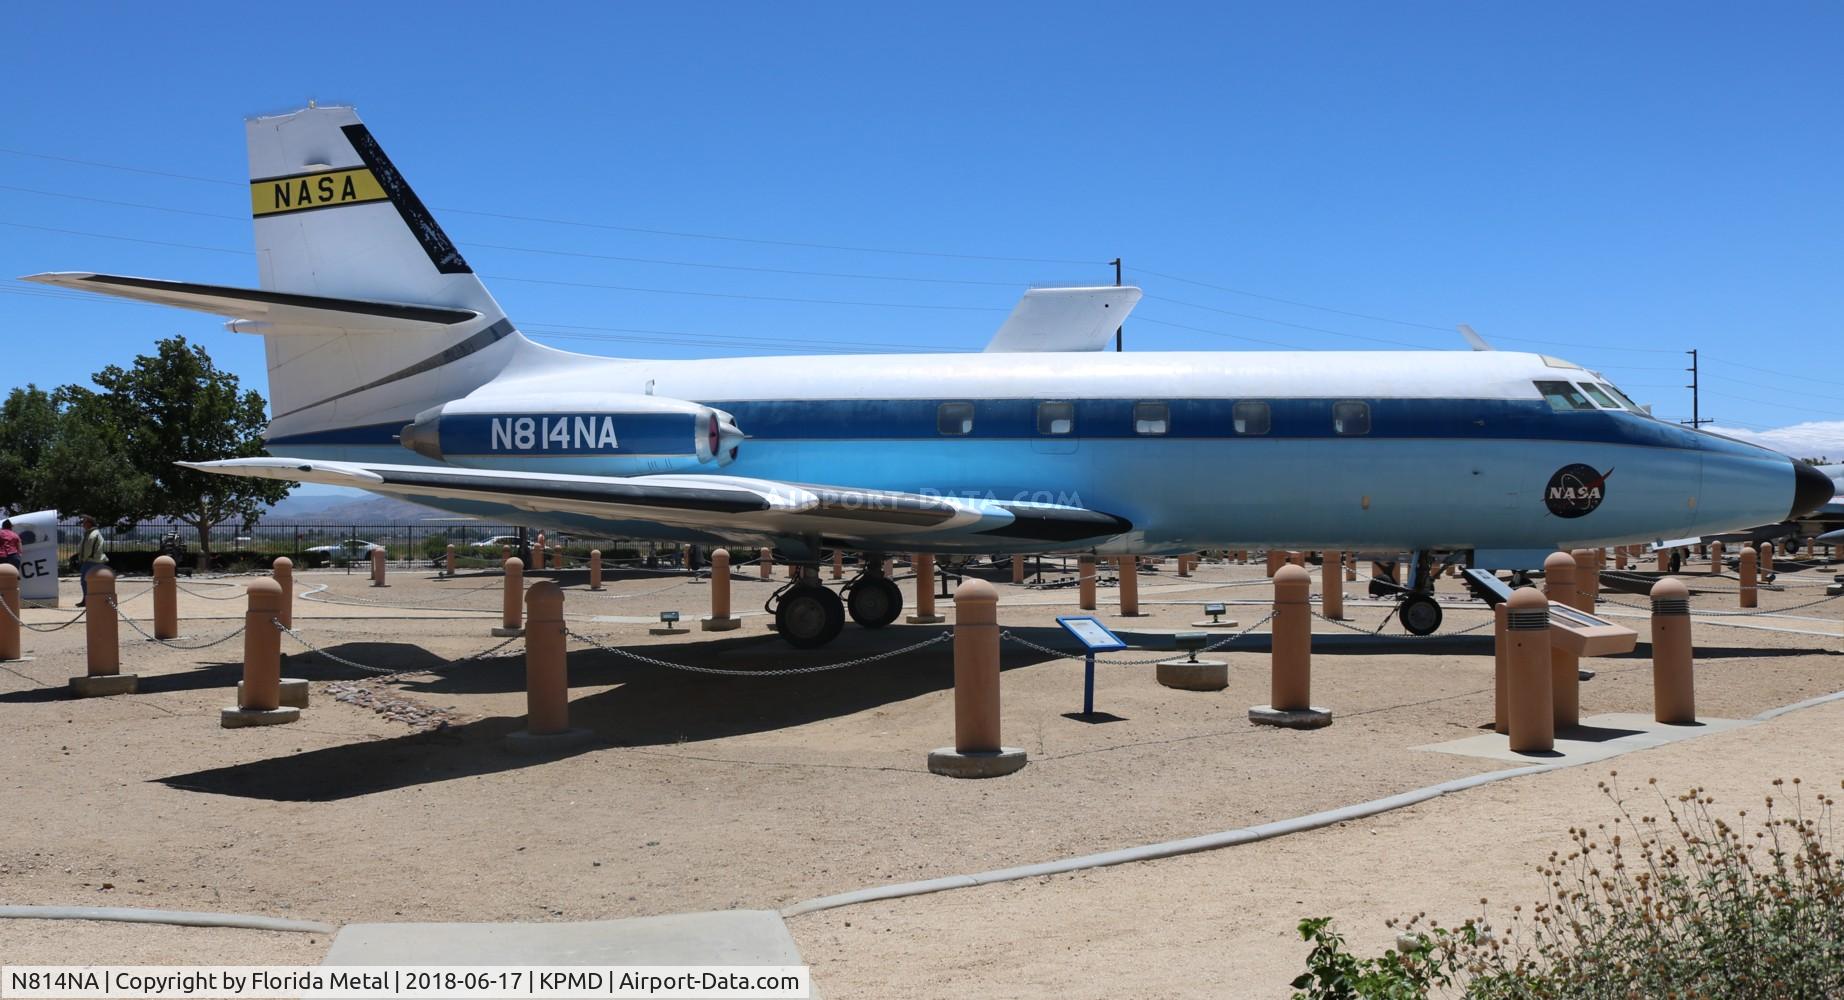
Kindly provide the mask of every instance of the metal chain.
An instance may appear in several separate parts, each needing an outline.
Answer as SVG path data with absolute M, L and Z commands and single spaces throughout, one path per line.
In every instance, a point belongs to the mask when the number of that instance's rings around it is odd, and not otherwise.
M 920 642 L 893 650 L 838 663 L 796 668 L 784 668 L 765 670 L 735 670 L 695 666 L 663 660 L 608 645 L 595 637 L 566 629 L 566 636 L 600 650 L 650 665 L 699 674 L 741 677 L 767 677 L 811 674 L 854 667 L 896 657 L 951 640 L 952 634 L 948 630 Z
M 1073 654 L 1033 642 L 1009 630 L 1000 632 L 1000 640 L 1008 640 L 1039 652 L 1062 659 L 1086 660 L 1087 654 Z M 1274 612 L 1270 611 L 1267 615 L 1240 631 L 1224 639 L 1199 649 L 1194 653 L 1208 653 L 1225 647 L 1251 633 L 1274 618 Z M 1096 662 L 1101 664 L 1134 666 L 1158 663 L 1174 659 L 1174 655 L 1163 654 L 1149 658 L 1124 659 L 1096 657 Z M 1190 651 L 1174 651 L 1179 655 Z
M 180 591 L 195 597 L 208 600 L 238 600 L 247 597 L 247 592 L 236 592 L 223 596 L 219 596 L 201 593 L 175 583 L 175 587 Z
M 1782 608 L 1771 608 L 1748 611 L 1732 611 L 1712 609 L 1692 609 L 1690 613 L 1696 615 L 1727 617 L 1750 617 L 1781 614 L 1844 599 L 1844 593 Z M 1640 605 L 1604 598 L 1599 603 L 1616 606 L 1649 613 L 1653 610 L 1649 605 Z
M 136 620 L 126 615 L 112 599 L 111 605 L 121 619 L 144 638 L 174 649 L 195 650 L 209 648 L 225 642 L 242 634 L 247 626 L 241 625 L 228 635 L 196 645 L 187 645 L 176 643 L 171 640 L 159 638 L 145 631 Z
M 459 664 L 487 657 L 520 640 L 523 636 L 513 636 L 489 648 L 432 666 L 393 669 L 370 666 L 345 658 L 314 645 L 297 630 L 284 625 L 279 619 L 271 619 L 278 631 L 291 637 L 311 652 L 341 665 L 383 678 L 407 674 L 430 673 Z
M 0 609 L 4 609 L 7 615 L 22 627 L 34 632 L 47 633 L 55 632 L 71 626 L 84 619 L 87 613 L 87 609 L 80 611 L 75 617 L 53 626 L 48 626 L 24 622 L 5 601 L 0 601 Z

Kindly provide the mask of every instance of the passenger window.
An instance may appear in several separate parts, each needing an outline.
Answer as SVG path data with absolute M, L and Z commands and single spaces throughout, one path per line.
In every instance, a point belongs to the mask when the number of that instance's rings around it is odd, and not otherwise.
M 1053 435 L 1067 435 L 1073 433 L 1074 423 L 1074 404 L 1070 402 L 1042 402 L 1037 405 L 1037 429 L 1040 434 Z
M 1614 401 L 1612 397 L 1602 390 L 1598 383 L 1584 382 L 1581 386 L 1586 393 L 1604 408 L 1609 409 L 1620 409 L 1619 404 Z
M 969 402 L 945 402 L 939 405 L 937 418 L 938 430 L 942 435 L 959 436 L 970 434 L 973 427 L 973 404 Z
M 1237 402 L 1233 408 L 1234 429 L 1237 434 L 1260 435 L 1269 433 L 1271 426 L 1271 414 L 1269 404 L 1262 402 Z
M 1143 435 L 1166 435 L 1169 425 L 1169 406 L 1163 402 L 1137 402 L 1134 407 L 1133 417 L 1135 433 Z
M 1552 409 L 1559 411 L 1578 411 L 1595 409 L 1594 405 L 1578 390 L 1571 383 L 1564 381 L 1536 381 L 1535 385 Z
M 1335 430 L 1338 435 L 1352 436 L 1369 434 L 1370 429 L 1370 408 L 1366 402 L 1356 401 L 1334 403 L 1333 411 Z

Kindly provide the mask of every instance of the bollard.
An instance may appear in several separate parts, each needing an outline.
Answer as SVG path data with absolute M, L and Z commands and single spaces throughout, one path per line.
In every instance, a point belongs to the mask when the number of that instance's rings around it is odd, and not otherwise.
M 1096 571 L 1095 558 L 1091 556 L 1080 556 L 1078 561 L 1079 581 L 1079 609 L 1091 611 L 1096 609 Z
M 540 532 L 537 536 L 531 548 L 532 558 L 532 569 L 537 572 L 546 569 L 546 546 L 544 533 Z
M 1775 554 L 1773 542 L 1765 541 L 1759 544 L 1758 570 L 1760 575 L 1764 577 L 1774 572 L 1774 560 Z
M 1251 707 L 1248 714 L 1252 723 L 1300 729 L 1320 728 L 1331 724 L 1332 718 L 1330 710 L 1312 706 L 1310 702 L 1311 633 L 1310 574 L 1300 566 L 1286 565 L 1277 570 L 1274 580 L 1274 615 L 1271 627 L 1271 704 Z
M 1340 620 L 1344 618 L 1342 603 L 1344 595 L 1340 571 L 1344 564 L 1344 553 L 1335 550 L 1326 552 L 1322 557 L 1321 565 L 1322 614 L 1329 619 Z
M 759 577 L 765 581 L 772 578 L 772 549 L 763 546 L 759 551 Z
M 1268 549 L 1266 556 L 1266 575 L 1271 578 L 1286 561 L 1286 551 L 1275 549 Z
M 1554 593 L 1550 594 L 1550 600 L 1558 600 L 1586 613 L 1594 614 L 1598 602 L 1599 580 L 1604 558 L 1603 549 L 1575 549 L 1571 554 L 1576 566 L 1574 581 L 1575 585 L 1573 597 L 1557 597 Z
M 1119 616 L 1124 617 L 1140 617 L 1138 594 L 1138 559 L 1130 556 L 1122 556 L 1117 559 L 1119 578 L 1118 594 L 1119 604 Z
M 1740 578 L 1739 597 L 1739 606 L 1743 608 L 1754 608 L 1758 606 L 1758 589 L 1756 551 L 1753 547 L 1745 545 L 1740 550 L 1738 573 Z
M 1556 720 L 1552 699 L 1554 691 L 1548 601 L 1532 587 L 1517 590 L 1506 603 L 1506 655 L 1509 749 L 1519 753 L 1545 753 L 1553 751 Z M 1549 558 L 1556 559 L 1564 554 L 1556 553 Z
M 594 592 L 603 590 L 603 577 L 602 554 L 599 549 L 593 549 L 590 554 L 589 563 L 589 589 Z
M 444 559 L 444 576 L 451 578 L 456 575 L 456 546 L 451 543 L 446 545 Z
M 931 554 L 917 554 L 912 557 L 916 574 L 916 613 L 907 617 L 906 622 L 910 624 L 936 624 L 944 622 L 945 618 L 935 612 L 935 557 Z
M 952 777 L 971 778 L 996 777 L 1016 772 L 1028 763 L 1024 749 L 1003 746 L 1001 739 L 1000 686 L 1000 642 L 997 615 L 997 590 L 989 583 L 977 579 L 964 582 L 954 593 L 955 619 L 953 635 L 955 745 L 930 751 L 926 760 L 930 772 Z
M 1656 552 L 1657 559 L 1656 564 L 1656 571 L 1660 573 L 1664 573 L 1669 571 L 1669 550 L 1660 547 Z
M 525 730 L 508 734 L 504 744 L 508 750 L 520 753 L 539 753 L 579 746 L 593 739 L 589 730 L 570 728 L 563 589 L 554 581 L 546 579 L 533 584 L 525 594 L 526 608 L 525 657 L 527 696 L 527 717 Z
M 728 631 L 740 628 L 740 620 L 731 616 L 730 590 L 731 580 L 731 556 L 726 549 L 720 548 L 712 551 L 710 556 L 711 579 L 710 584 L 711 614 L 699 622 L 702 631 Z
M 503 564 L 503 596 L 502 600 L 503 626 L 490 630 L 494 637 L 511 637 L 523 635 L 522 618 L 523 563 L 517 557 L 508 557 Z
M 1509 682 L 1507 665 L 1508 661 L 1507 626 L 1508 604 L 1502 602 L 1494 607 L 1495 706 L 1494 731 L 1500 734 L 1509 734 Z
M 1549 699 L 1553 710 L 1553 727 L 1576 726 L 1579 721 L 1579 656 L 1572 652 L 1549 644 L 1550 649 L 1549 656 L 1552 691 Z M 1591 550 L 1582 549 L 1573 554 L 1559 551 L 1549 554 L 1544 563 L 1545 596 L 1548 601 L 1578 607 L 1578 587 L 1576 575 L 1580 557 L 1585 554 L 1592 558 Z
M 1177 558 L 1177 576 L 1181 578 L 1185 578 L 1190 576 L 1190 567 L 1189 556 L 1180 554 Z
M 842 579 L 843 573 L 843 560 L 844 558 L 842 550 L 834 550 L 832 560 L 832 579 L 837 580 Z
M 1708 548 L 1711 571 L 1718 574 L 1722 573 L 1725 566 L 1724 552 L 1725 548 L 1721 541 L 1716 541 L 1709 544 Z
M 161 555 L 153 561 L 153 636 L 158 640 L 178 638 L 176 562 L 171 556 Z
M 1344 578 L 1346 582 L 1354 582 L 1357 578 L 1357 565 L 1358 559 L 1356 551 L 1348 554 L 1344 570 Z
M 1655 583 L 1650 592 L 1652 606 L 1651 629 L 1655 718 L 1659 723 L 1688 725 L 1696 722 L 1694 687 L 1693 652 L 1688 588 L 1680 581 L 1670 576 Z
M 1011 559 L 1012 573 L 1012 584 L 1024 584 L 1026 574 L 1025 557 L 1021 555 L 1013 555 Z
M 1290 550 L 1287 554 L 1287 563 L 1294 565 L 1304 567 L 1306 563 L 1306 552 L 1298 550 Z
M 289 723 L 300 719 L 300 708 L 281 704 L 283 682 L 280 673 L 280 632 L 276 626 L 281 600 L 282 587 L 274 578 L 260 578 L 248 583 L 246 613 L 243 634 L 243 677 L 237 688 L 237 706 L 221 709 L 220 721 L 222 728 L 239 728 Z
M 89 577 L 86 622 L 86 675 L 70 678 L 70 686 L 78 697 L 89 697 L 131 693 L 136 690 L 136 675 L 120 673 L 119 630 L 119 613 L 115 606 L 115 577 L 111 570 L 106 567 L 93 571 Z
M 1622 571 L 1628 569 L 1628 546 L 1622 545 L 1614 548 L 1614 555 L 1615 569 Z
M 21 628 L 18 616 L 20 612 L 19 581 L 19 569 L 9 564 L 0 564 L 0 661 L 16 661 L 22 659 Z
M 279 557 L 272 563 L 272 578 L 281 586 L 281 598 L 277 617 L 285 627 L 293 628 L 292 609 L 294 590 L 292 575 L 293 565 L 292 560 L 287 557 Z
M 386 555 L 383 549 L 373 549 L 370 554 L 372 587 L 388 587 L 386 580 Z

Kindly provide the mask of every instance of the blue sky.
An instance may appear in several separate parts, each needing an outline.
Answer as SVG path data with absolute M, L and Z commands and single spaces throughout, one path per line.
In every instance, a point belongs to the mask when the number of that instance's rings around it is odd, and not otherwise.
M 353 103 L 521 328 L 556 346 L 621 357 L 979 348 L 1027 284 L 1111 281 L 1115 255 L 1149 296 L 1127 325 L 1128 349 L 1456 348 L 1462 321 L 1504 348 L 1540 349 L 1600 368 L 1664 417 L 1689 416 L 1682 350 L 1697 346 L 1705 359 L 1704 416 L 1754 431 L 1844 418 L 1844 131 L 1841 5 L 1336 3 L 1258 5 L 445 5 L 438 17 L 407 5 L 13 5 L 0 19 L 13 43 L 0 70 L 0 275 L 74 268 L 252 285 L 241 118 L 306 103 Z M 83 302 L 0 278 L 7 384 L 71 382 L 182 331 L 255 386 L 263 385 L 259 342 L 223 332 L 214 318 L 130 304 Z

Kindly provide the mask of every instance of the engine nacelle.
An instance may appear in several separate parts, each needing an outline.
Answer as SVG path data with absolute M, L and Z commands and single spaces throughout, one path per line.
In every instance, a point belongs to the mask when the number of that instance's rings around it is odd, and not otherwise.
M 617 393 L 577 394 L 454 400 L 422 412 L 399 432 L 400 444 L 422 456 L 455 465 L 483 468 L 519 468 L 541 459 L 548 468 L 606 475 L 643 475 L 722 467 L 735 459 L 743 435 L 729 414 L 691 401 L 646 395 Z

